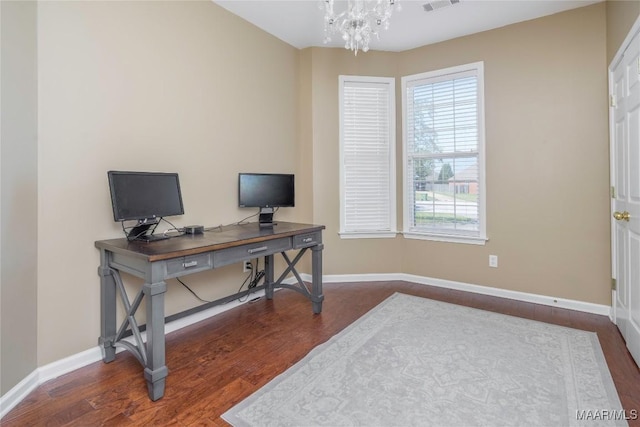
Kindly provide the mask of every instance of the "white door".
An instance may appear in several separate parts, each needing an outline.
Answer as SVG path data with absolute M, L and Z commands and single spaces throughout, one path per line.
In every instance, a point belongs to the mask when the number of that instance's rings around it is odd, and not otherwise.
M 617 288 L 615 295 L 615 320 L 636 363 L 640 366 L 640 35 L 637 24 L 632 30 L 635 34 L 621 56 L 617 55 L 610 70 L 610 83 L 611 105 L 610 114 L 611 136 L 612 202 L 612 228 L 613 274 L 616 280 Z

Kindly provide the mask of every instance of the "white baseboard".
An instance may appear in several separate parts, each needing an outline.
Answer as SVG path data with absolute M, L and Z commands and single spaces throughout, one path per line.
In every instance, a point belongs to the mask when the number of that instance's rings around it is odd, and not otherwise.
M 608 306 L 573 300 L 490 287 L 447 280 L 401 273 L 390 273 L 386 274 L 361 274 L 327 275 L 323 276 L 323 283 L 351 282 L 384 281 L 397 280 L 451 289 L 539 304 L 612 317 L 612 308 Z M 0 398 L 0 420 L 33 390 L 43 383 L 77 369 L 102 360 L 101 348 L 97 346 L 90 349 L 38 368 Z M 234 301 L 202 311 L 166 324 L 164 332 L 169 333 L 198 322 L 243 304 L 234 299 Z M 301 278 L 306 281 L 311 281 L 311 274 L 301 274 Z M 265 295 L 263 290 L 255 295 Z
M 567 309 L 611 317 L 611 307 L 609 306 L 562 298 L 502 289 L 460 282 L 403 273 L 384 273 L 382 274 L 362 274 L 328 275 L 323 276 L 323 282 L 327 283 L 346 282 L 387 281 L 397 280 L 439 287 L 504 298 Z M 311 275 L 303 275 L 303 280 L 311 280 Z
M 12 409 L 25 398 L 32 391 L 40 385 L 38 378 L 38 373 L 36 369 L 1 397 L 0 398 L 0 420 Z

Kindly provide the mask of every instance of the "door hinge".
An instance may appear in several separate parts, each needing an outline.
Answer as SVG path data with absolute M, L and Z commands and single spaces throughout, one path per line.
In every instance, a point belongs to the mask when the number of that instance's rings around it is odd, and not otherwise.
M 610 107 L 616 107 L 616 99 L 614 94 L 611 94 L 610 97 Z
M 612 278 L 611 281 L 611 289 L 613 290 L 617 290 L 617 283 L 615 278 Z
M 612 199 L 615 199 L 616 197 L 615 187 L 613 186 L 611 186 L 610 189 L 610 194 Z

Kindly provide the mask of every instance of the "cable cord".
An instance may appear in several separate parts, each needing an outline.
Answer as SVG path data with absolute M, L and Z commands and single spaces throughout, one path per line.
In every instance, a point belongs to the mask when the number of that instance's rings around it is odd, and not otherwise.
M 265 273 L 263 269 L 256 274 L 254 278 L 249 285 L 249 287 L 250 289 L 256 287 L 258 283 L 265 275 Z
M 240 293 L 243 287 L 249 282 L 249 285 L 247 289 L 250 290 L 251 288 L 251 284 L 254 280 L 253 277 L 255 269 L 254 270 L 253 265 L 254 264 L 250 263 L 251 267 L 248 275 L 243 282 L 239 288 L 237 293 Z M 248 292 L 244 299 L 242 297 L 238 298 L 239 303 L 240 302 L 246 302 L 251 292 Z M 256 259 L 256 261 L 256 270 L 258 263 Z
M 167 220 L 163 217 L 161 217 L 160 220 L 165 222 L 169 224 L 172 228 L 165 230 L 163 233 L 164 236 L 167 236 L 167 232 L 168 233 L 172 231 L 176 231 L 181 235 L 185 234 L 185 229 L 183 228 L 177 228 L 174 224 Z
M 199 296 L 187 285 L 179 278 L 176 278 L 176 280 L 186 288 L 194 297 L 200 301 L 206 303 L 210 303 L 214 301 L 206 300 L 204 299 Z
M 176 278 L 177 281 L 192 294 L 195 298 L 204 303 L 211 303 L 215 301 L 207 300 L 202 298 L 185 283 L 179 278 Z M 247 282 L 251 280 L 250 284 L 255 279 L 252 279 L 253 273 L 253 267 L 247 276 L 238 290 L 238 294 L 240 292 Z M 243 300 L 239 297 L 239 301 L 243 302 L 246 301 L 246 300 L 247 299 Z
M 186 234 L 184 228 L 180 228 L 176 227 L 173 223 L 161 216 L 158 221 L 154 225 L 149 234 L 150 235 L 154 234 L 155 230 L 158 228 L 159 224 L 163 221 L 169 224 L 171 227 L 163 232 L 162 235 L 166 237 L 175 237 L 173 236 L 168 236 L 168 233 L 175 231 L 180 235 Z M 122 230 L 126 237 L 128 241 L 133 241 L 148 233 L 146 229 L 134 236 L 129 236 L 129 230 L 133 229 L 138 225 L 125 227 L 124 222 L 126 221 L 121 221 Z
M 239 294 L 248 282 L 247 290 L 249 291 L 257 286 L 259 282 L 265 275 L 265 269 L 258 271 L 259 263 L 259 259 L 255 259 L 255 268 L 253 262 L 250 262 L 249 273 L 239 288 L 237 292 Z M 206 300 L 202 298 L 185 283 L 179 278 L 176 278 L 177 281 L 192 294 L 195 298 L 204 303 L 211 303 L 215 301 Z M 244 296 L 244 300 L 243 297 L 238 298 L 238 302 L 246 302 L 250 296 L 251 292 Z M 260 297 L 254 299 L 256 301 L 260 299 Z
M 227 224 L 221 224 L 217 226 L 209 227 L 205 228 L 204 231 L 222 231 L 222 228 L 225 227 L 235 225 L 241 225 L 250 224 L 247 222 L 245 222 L 249 219 L 257 216 L 261 213 L 259 212 L 255 213 L 242 219 L 236 222 Z M 277 208 L 274 208 L 274 215 L 279 209 L 279 207 L 275 207 Z

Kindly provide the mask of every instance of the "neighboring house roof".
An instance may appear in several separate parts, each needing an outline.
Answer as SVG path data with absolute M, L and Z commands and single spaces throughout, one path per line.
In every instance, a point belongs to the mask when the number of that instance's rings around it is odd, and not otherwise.
M 478 165 L 473 165 L 460 171 L 448 180 L 450 182 L 478 182 Z

